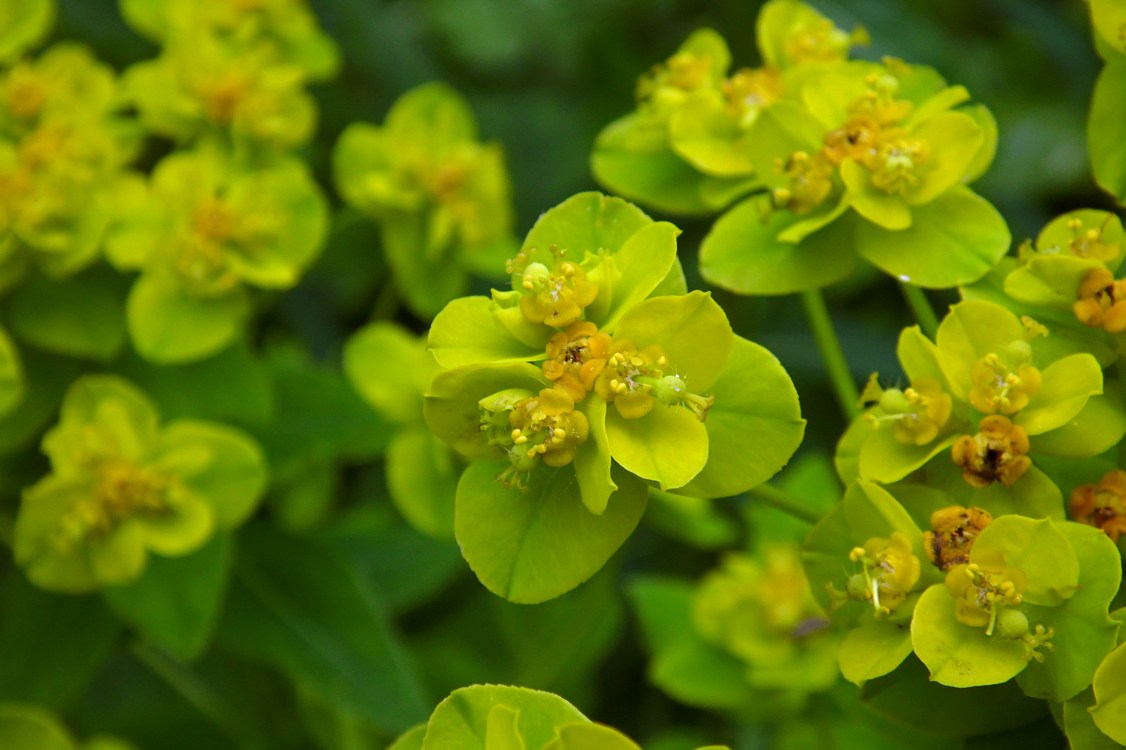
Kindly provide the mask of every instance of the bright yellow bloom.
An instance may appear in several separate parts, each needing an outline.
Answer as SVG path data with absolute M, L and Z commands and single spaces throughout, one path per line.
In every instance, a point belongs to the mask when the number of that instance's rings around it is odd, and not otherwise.
M 975 436 L 963 435 L 952 447 L 953 462 L 962 468 L 965 481 L 975 487 L 984 487 L 999 480 L 1006 488 L 1016 482 L 1031 467 L 1031 460 L 1027 454 L 1030 448 L 1028 436 L 1024 429 L 1015 425 L 1005 416 L 993 415 L 982 419 L 979 425 L 979 431 Z

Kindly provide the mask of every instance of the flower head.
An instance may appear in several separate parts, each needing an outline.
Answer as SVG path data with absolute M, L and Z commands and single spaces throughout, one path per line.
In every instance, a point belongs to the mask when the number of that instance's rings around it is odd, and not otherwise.
M 586 307 L 594 301 L 599 292 L 598 285 L 587 279 L 586 272 L 581 265 L 567 258 L 567 251 L 552 244 L 550 251 L 550 264 L 533 259 L 542 255 L 533 248 L 522 251 L 507 263 L 506 269 L 513 277 L 513 288 L 522 294 L 519 305 L 524 317 L 531 323 L 541 323 L 558 328 L 568 327 L 580 319 Z
M 581 402 L 594 387 L 595 381 L 604 368 L 613 343 L 610 335 L 599 331 L 594 324 L 586 321 L 579 321 L 570 325 L 566 330 L 552 336 L 546 347 L 547 358 L 543 364 L 544 375 L 565 391 L 576 403 Z
M 849 555 L 850 559 L 861 564 L 862 570 L 849 578 L 847 593 L 849 599 L 871 603 L 876 619 L 886 617 L 904 602 L 909 591 L 917 582 L 921 574 L 921 563 L 914 553 L 910 539 L 901 532 L 895 530 L 889 538 L 875 537 L 868 539 L 863 546 L 854 548 Z
M 992 516 L 987 511 L 975 507 L 952 506 L 935 511 L 930 518 L 932 530 L 924 531 L 924 549 L 930 562 L 945 572 L 955 565 L 968 563 L 974 539 L 992 522 Z
M 1068 508 L 1070 516 L 1077 521 L 1102 529 L 1116 543 L 1126 530 L 1126 471 L 1115 469 L 1102 477 L 1097 484 L 1086 484 L 1078 486 L 1071 492 Z

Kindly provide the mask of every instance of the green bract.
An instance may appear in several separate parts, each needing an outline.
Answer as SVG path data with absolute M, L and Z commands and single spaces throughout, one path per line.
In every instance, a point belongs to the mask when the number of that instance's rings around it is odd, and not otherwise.
M 757 69 L 743 68 L 727 75 L 732 59 L 723 37 L 708 28 L 695 31 L 665 63 L 656 66 L 637 82 L 638 110 L 608 125 L 598 137 L 591 160 L 595 177 L 605 186 L 629 198 L 664 211 L 682 214 L 704 214 L 719 211 L 743 194 L 762 185 L 757 173 L 773 165 L 754 161 L 752 127 L 759 115 L 788 91 L 799 85 L 811 69 L 844 61 L 853 43 L 867 40 L 862 31 L 846 34 L 809 6 L 793 0 L 773 0 L 762 7 L 756 27 L 756 38 L 766 65 Z
M 161 427 L 156 410 L 146 396 L 129 383 L 114 376 L 86 376 L 75 383 L 64 398 L 59 423 L 44 436 L 43 449 L 51 461 L 52 473 L 25 491 L 15 525 L 14 546 L 16 559 L 33 582 L 46 589 L 68 592 L 81 592 L 131 581 L 143 573 L 148 552 L 174 557 L 187 554 L 203 545 L 215 532 L 236 527 L 253 511 L 266 484 L 266 471 L 260 448 L 242 433 L 219 424 L 182 419 Z
M 1004 516 L 993 521 L 973 542 L 968 565 L 957 565 L 948 572 L 946 585 L 930 587 L 918 603 L 912 623 L 913 649 L 939 683 L 956 687 L 997 684 L 1018 675 L 1018 683 L 1027 694 L 1061 701 L 1073 697 L 1087 686 L 1104 656 L 1114 647 L 1118 624 L 1106 614 L 1121 575 L 1113 546 L 1095 530 L 1073 523 Z M 977 586 L 963 600 L 954 595 L 963 586 Z
M 579 194 L 544 214 L 509 265 L 513 289 L 453 301 L 435 318 L 428 340 L 438 364 L 455 368 L 437 375 L 427 398 L 425 417 L 436 434 L 468 458 L 506 462 L 473 467 L 462 476 L 457 496 L 458 538 L 472 567 L 493 591 L 519 597 L 556 596 L 594 573 L 632 530 L 644 504 L 644 490 L 634 477 L 705 498 L 739 494 L 775 474 L 800 443 L 803 427 L 794 390 L 780 364 L 761 347 L 734 335 L 721 308 L 704 292 L 685 293 L 676 257 L 676 229 L 668 222 L 654 223 L 631 204 L 594 193 Z M 600 524 L 588 550 L 576 552 L 590 562 L 566 571 L 537 545 L 518 546 L 520 556 L 538 561 L 538 576 L 523 586 L 509 554 L 498 555 L 500 526 L 479 522 L 486 499 L 499 494 L 494 484 L 498 477 L 516 498 L 522 492 L 553 498 L 528 507 L 559 507 L 567 519 L 551 522 L 536 533 L 559 533 L 550 524 Z M 524 518 L 504 534 L 528 533 L 538 514 Z M 560 544 L 578 548 L 587 543 L 560 536 Z
M 592 722 L 565 700 L 550 693 L 525 688 L 494 685 L 476 685 L 456 690 L 437 706 L 425 725 L 410 730 L 392 745 L 393 750 L 641 750 L 637 744 L 612 728 Z M 710 746 L 699 750 L 727 750 L 719 746 Z
M 361 123 L 352 124 L 340 137 L 333 154 L 335 184 L 346 201 L 379 221 L 384 250 L 399 288 L 414 311 L 429 318 L 466 289 L 469 272 L 496 278 L 513 249 L 511 194 L 502 152 L 498 143 L 478 143 L 477 127 L 467 103 L 458 93 L 441 83 L 432 83 L 415 88 L 399 98 L 391 108 L 382 127 Z
M 129 334 L 139 354 L 160 364 L 196 360 L 218 352 L 238 336 L 250 308 L 247 286 L 280 289 L 292 288 L 320 251 L 327 220 L 325 200 L 303 166 L 296 162 L 279 162 L 276 166 L 245 172 L 237 170 L 214 153 L 201 151 L 171 155 L 160 162 L 153 175 L 150 190 L 129 196 L 135 212 L 124 218 L 112 235 L 106 252 L 117 268 L 142 271 L 129 294 L 126 311 Z
M 354 333 L 345 346 L 343 368 L 353 385 L 369 404 L 395 426 L 396 432 L 387 447 L 387 479 L 389 492 L 398 509 L 414 527 L 432 536 L 449 537 L 453 535 L 453 500 L 461 467 L 454 455 L 428 428 L 423 418 L 423 396 L 439 369 L 424 343 L 393 323 L 374 323 Z

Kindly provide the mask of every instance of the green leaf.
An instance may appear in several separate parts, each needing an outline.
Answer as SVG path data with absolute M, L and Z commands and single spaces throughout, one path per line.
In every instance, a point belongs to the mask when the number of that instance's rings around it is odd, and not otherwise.
M 911 623 L 911 633 L 914 652 L 930 671 L 930 678 L 939 684 L 960 688 L 1004 683 L 1027 667 L 1026 647 L 1022 640 L 986 635 L 985 629 L 966 625 L 955 618 L 955 601 L 943 584 L 936 584 L 925 590 L 916 605 Z
M 396 324 L 388 322 L 377 322 L 368 325 L 353 334 L 346 343 L 343 354 L 343 369 L 349 380 L 366 401 L 390 420 L 403 425 L 421 422 L 422 414 L 422 396 L 439 368 L 423 342 Z
M 72 704 L 86 692 L 89 684 L 114 652 L 121 631 L 120 624 L 97 596 L 60 596 L 46 593 L 30 585 L 21 573 L 10 567 L 0 581 L 0 611 L 20 614 L 0 619 L 0 662 L 5 666 L 0 672 L 0 700 L 29 702 L 60 709 Z
M 1121 745 L 1126 745 L 1126 643 L 1119 646 L 1106 657 L 1094 675 L 1092 685 L 1095 703 L 1090 712 L 1096 726 L 1106 735 Z
M 929 203 L 911 208 L 912 221 L 909 228 L 892 231 L 867 222 L 858 222 L 853 240 L 857 251 L 862 257 L 901 281 L 929 288 L 944 288 L 972 282 L 986 274 L 1009 249 L 1011 237 L 1005 221 L 991 204 L 965 187 L 958 187 L 950 190 Z
M 398 737 L 386 750 L 422 750 L 423 743 L 427 728 L 425 724 L 420 724 Z
M 1030 436 L 1038 435 L 1063 426 L 1077 416 L 1086 405 L 1091 396 L 1101 394 L 1103 390 L 1102 368 L 1094 357 L 1088 354 L 1074 354 L 1053 362 L 1041 371 L 1042 381 L 1039 389 L 1034 395 L 1029 404 L 1016 415 L 1014 422 L 1025 429 Z
M 1023 597 L 1025 603 L 1052 607 L 1059 606 L 1074 595 L 1079 584 L 1080 566 L 1076 552 L 1059 526 L 1049 519 L 1032 519 L 1018 515 L 1005 515 L 993 520 L 974 542 L 970 557 L 971 562 L 980 562 L 987 553 L 1001 552 L 1007 566 L 1018 568 L 1024 572 L 1027 582 Z
M 700 190 L 705 177 L 672 151 L 667 138 L 665 124 L 645 115 L 635 113 L 616 120 L 602 130 L 597 136 L 591 158 L 591 169 L 598 183 L 610 191 L 661 211 L 677 215 L 708 215 L 722 208 L 703 199 Z
M 1084 277 L 1093 269 L 1103 266 L 1097 259 L 1077 257 L 1070 255 L 1053 254 L 1033 256 L 1027 263 L 1015 269 L 1004 278 L 1004 292 L 1017 300 L 1028 304 L 1049 306 L 1070 312 L 1077 299 L 1079 287 Z
M 1090 397 L 1082 409 L 1067 423 L 1049 432 L 1033 436 L 1031 440 L 1031 451 L 1033 456 L 1041 454 L 1060 457 L 1083 458 L 1100 454 L 1119 443 L 1126 431 L 1126 415 L 1123 411 L 1120 398 L 1114 393 L 1112 388 L 1108 388 L 1106 395 Z
M 449 302 L 465 292 L 468 285 L 468 274 L 453 262 L 451 248 L 444 244 L 434 245 L 438 210 L 406 212 L 389 212 L 380 222 L 381 236 L 385 257 L 393 272 L 396 286 L 410 309 L 420 318 L 431 318 Z
M 626 592 L 634 611 L 645 648 L 652 653 L 668 651 L 697 639 L 692 615 L 695 587 L 691 582 L 651 575 L 643 575 L 628 581 Z
M 737 543 L 743 533 L 741 524 L 725 512 L 725 508 L 708 497 L 699 497 L 660 491 L 650 486 L 649 491 L 649 503 L 645 518 L 646 525 L 657 531 L 663 536 L 703 550 L 719 550 L 731 547 Z
M 136 281 L 129 294 L 126 304 L 127 326 L 131 340 L 138 353 L 146 359 L 159 364 L 175 364 L 199 360 L 216 353 L 232 342 L 238 335 L 249 312 L 249 305 L 244 291 L 240 286 L 223 295 L 209 298 L 197 297 L 169 278 L 147 272 Z
M 1121 746 L 1098 729 L 1089 710 L 1095 703 L 1093 691 L 1088 688 L 1075 697 L 1066 701 L 1063 705 L 1063 726 L 1071 748 L 1075 750 L 1115 750 Z
M 0 329 L 0 416 L 6 415 L 14 409 L 24 397 L 25 388 L 24 383 L 23 368 L 16 347 L 2 327 Z
M 903 623 L 862 618 L 859 626 L 850 630 L 841 644 L 838 658 L 841 672 L 845 679 L 861 687 L 869 680 L 884 676 L 895 670 L 912 651 L 910 629 Z
M 995 685 L 957 689 L 929 680 L 926 667 L 910 655 L 899 668 L 887 676 L 870 681 L 861 689 L 861 703 L 887 721 L 946 737 L 971 737 L 1008 731 L 1028 724 L 1047 714 L 1045 702 L 1026 697 L 1012 682 Z
M 431 536 L 447 539 L 453 539 L 454 501 L 460 468 L 455 462 L 451 449 L 434 436 L 424 425 L 400 431 L 388 444 L 385 468 L 389 492 L 397 508 L 412 526 Z
M 1079 565 L 1078 587 L 1074 595 L 1058 607 L 1029 607 L 1026 613 L 1031 625 L 1054 629 L 1053 650 L 1044 652 L 1044 662 L 1033 661 L 1018 677 L 1017 682 L 1027 695 L 1062 702 L 1076 696 L 1088 686 L 1104 658 L 1115 648 L 1120 624 L 1107 614 L 1111 601 L 1118 592 L 1122 576 L 1120 556 L 1113 542 L 1098 529 L 1075 523 L 1059 523 L 1060 530 L 1075 551 Z
M 705 425 L 688 409 L 677 406 L 665 406 L 658 403 L 647 415 L 636 419 L 625 419 L 613 408 L 606 416 L 606 432 L 610 455 L 626 470 L 642 478 L 658 482 L 662 490 L 679 488 L 691 481 L 703 468 L 708 460 L 708 433 Z
M 1087 140 L 1090 159 L 1095 179 L 1099 186 L 1113 195 L 1120 201 L 1126 199 L 1126 102 L 1121 94 L 1126 88 L 1126 58 L 1116 56 L 1107 62 L 1095 84 L 1087 126 Z
M 467 562 L 484 585 L 494 593 L 516 603 L 535 603 L 545 601 L 573 589 L 600 569 L 637 526 L 647 500 L 645 486 L 621 471 L 613 477 L 618 486 L 603 515 L 594 515 L 583 505 L 574 471 L 569 466 L 556 469 L 541 465 L 533 471 L 526 491 L 497 484 L 496 478 L 505 466 L 500 463 L 483 461 L 469 465 L 458 484 L 454 530 Z
M 435 317 L 429 332 L 428 345 L 434 357 L 442 367 L 450 368 L 483 363 L 525 362 L 543 359 L 546 355 L 544 347 L 555 329 L 541 325 L 543 341 L 539 347 L 533 348 L 516 338 L 501 323 L 492 311 L 496 303 L 485 297 L 462 297 L 449 303 Z
M 588 720 L 573 706 L 563 699 L 553 694 L 526 688 L 491 685 L 476 685 L 456 690 L 436 707 L 430 718 L 422 750 L 489 750 L 486 745 L 487 728 L 492 711 L 497 706 L 506 707 L 517 716 L 516 729 L 528 748 L 541 748 L 553 739 L 559 726 Z
M 52 714 L 37 707 L 15 704 L 0 704 L 0 745 L 7 750 L 75 750 L 76 745 L 63 725 Z
M 125 343 L 125 315 L 122 300 L 124 289 L 122 276 L 103 265 L 62 280 L 53 280 L 38 274 L 29 274 L 13 292 L 7 302 L 8 319 L 14 333 L 29 344 L 54 353 L 105 361 L 113 358 Z
M 771 208 L 769 198 L 758 195 L 745 200 L 719 218 L 700 246 L 700 273 L 709 283 L 740 294 L 757 295 L 780 295 L 826 286 L 847 277 L 857 265 L 857 257 L 853 249 L 853 234 L 857 221 L 850 217 L 844 217 L 794 243 L 779 238 L 786 230 L 804 221 L 804 217 Z
M 282 534 L 259 525 L 242 531 L 232 589 L 216 636 L 223 648 L 243 658 L 270 664 L 323 700 L 357 713 L 387 733 L 401 732 L 426 718 L 426 710 L 421 684 L 412 669 L 406 653 L 392 629 L 381 601 L 335 548 L 320 542 Z
M 767 349 L 736 335 L 730 355 L 719 377 L 709 391 L 715 399 L 705 422 L 708 438 L 708 460 L 704 468 L 680 491 L 690 494 L 708 497 L 726 497 L 741 493 L 769 479 L 785 465 L 800 445 L 805 429 L 796 391 L 788 375 L 776 358 Z
M 691 706 L 710 709 L 745 710 L 756 703 L 761 694 L 750 687 L 746 677 L 747 665 L 732 655 L 704 641 L 693 632 L 694 637 L 666 650 L 659 651 L 650 662 L 649 679 L 676 701 Z
M 255 424 L 267 423 L 273 415 L 275 405 L 272 385 L 263 363 L 249 351 L 245 342 L 240 342 L 203 361 L 175 366 L 153 364 L 133 354 L 117 364 L 116 371 L 143 389 L 158 405 L 163 416 L 169 419 L 181 417 Z
M 221 602 L 226 589 L 231 558 L 231 538 L 227 535 L 219 535 L 191 555 L 177 558 L 152 557 L 143 576 L 130 584 L 104 589 L 103 597 L 119 618 L 133 627 L 148 641 L 185 661 L 198 657 L 207 646 L 218 617 Z

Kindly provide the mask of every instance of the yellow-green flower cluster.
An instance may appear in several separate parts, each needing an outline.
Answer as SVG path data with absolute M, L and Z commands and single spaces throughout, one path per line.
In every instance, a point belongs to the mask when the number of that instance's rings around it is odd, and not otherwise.
M 140 32 L 163 43 L 159 58 L 138 64 L 129 69 L 125 80 L 145 126 L 180 143 L 216 138 L 239 149 L 281 151 L 302 145 L 313 135 L 316 119 L 315 105 L 304 86 L 332 76 L 339 65 L 335 45 L 318 27 L 304 0 L 251 0 L 229 3 L 202 3 L 191 0 L 123 0 L 122 9 L 127 21 Z
M 58 44 L 35 58 L 21 59 L 0 70 L 0 291 L 18 281 L 31 262 L 53 277 L 68 276 L 92 264 L 98 256 L 107 227 L 115 215 L 118 196 L 131 179 L 123 167 L 132 159 L 140 134 L 134 123 L 122 115 L 121 91 L 113 71 L 95 59 L 89 51 L 78 45 Z

